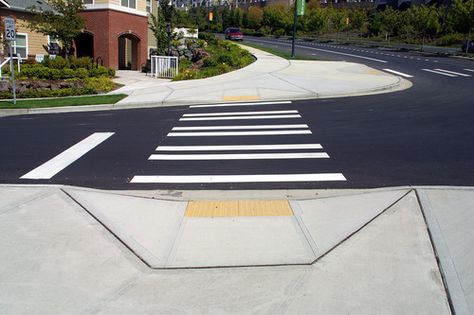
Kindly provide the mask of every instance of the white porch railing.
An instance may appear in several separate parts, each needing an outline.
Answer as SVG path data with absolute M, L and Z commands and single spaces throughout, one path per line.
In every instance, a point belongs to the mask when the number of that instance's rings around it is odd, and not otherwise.
M 178 57 L 160 56 L 151 56 L 151 76 L 163 78 L 172 78 L 178 74 Z
M 18 72 L 20 72 L 20 64 L 21 58 L 17 57 L 5 57 L 5 59 L 0 65 L 0 78 L 2 78 L 2 70 L 4 66 L 8 63 L 9 65 L 10 58 L 13 58 L 14 61 L 16 58 L 17 62 Z

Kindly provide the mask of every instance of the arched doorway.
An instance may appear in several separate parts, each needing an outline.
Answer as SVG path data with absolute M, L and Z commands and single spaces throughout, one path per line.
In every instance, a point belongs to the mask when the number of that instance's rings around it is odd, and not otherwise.
M 89 57 L 94 58 L 94 37 L 91 33 L 85 32 L 83 32 L 76 37 L 74 41 L 75 44 L 76 54 L 77 57 Z
M 139 45 L 140 39 L 139 37 L 130 33 L 126 33 L 128 34 L 123 34 L 118 37 L 118 70 L 138 70 Z

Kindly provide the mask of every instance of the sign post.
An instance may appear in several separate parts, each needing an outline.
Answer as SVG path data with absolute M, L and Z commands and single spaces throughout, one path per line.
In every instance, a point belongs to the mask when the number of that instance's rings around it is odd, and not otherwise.
M 13 43 L 16 39 L 16 33 L 15 22 L 14 18 L 8 17 L 4 17 L 5 40 L 9 41 L 10 61 L 10 69 L 12 80 L 12 87 L 13 101 L 15 105 L 16 103 L 16 91 L 15 80 L 13 64 Z
M 293 30 L 292 43 L 292 47 L 291 58 L 294 58 L 295 52 L 295 44 L 297 25 L 297 16 L 301 16 L 304 15 L 305 9 L 305 0 L 294 0 L 294 13 Z

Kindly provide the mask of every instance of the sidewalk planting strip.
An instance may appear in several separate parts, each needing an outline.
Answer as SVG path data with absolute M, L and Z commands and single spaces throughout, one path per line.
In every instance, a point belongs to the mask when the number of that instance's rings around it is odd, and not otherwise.
M 74 162 L 78 159 L 114 134 L 114 132 L 98 132 L 91 135 L 43 164 L 26 174 L 20 177 L 22 179 L 49 179 Z

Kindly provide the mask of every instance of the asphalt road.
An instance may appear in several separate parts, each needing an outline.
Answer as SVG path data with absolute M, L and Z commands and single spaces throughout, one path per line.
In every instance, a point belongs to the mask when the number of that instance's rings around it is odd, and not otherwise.
M 297 45 L 298 54 L 305 54 L 322 59 L 354 61 L 379 69 L 387 69 L 412 76 L 413 88 L 401 92 L 370 96 L 299 101 L 286 104 L 223 107 L 215 108 L 177 107 L 99 112 L 0 117 L 0 183 L 55 183 L 109 189 L 200 189 L 357 188 L 408 185 L 445 185 L 472 186 L 474 182 L 474 94 L 474 61 L 344 46 L 335 46 L 302 42 Z M 289 41 L 248 39 L 280 49 L 290 49 Z M 73 154 L 78 154 L 78 159 L 66 164 Z M 252 119 L 235 119 L 235 116 L 246 116 Z M 49 164 L 43 164 L 60 155 Z M 270 113 L 244 113 L 262 111 Z M 208 116 L 217 112 L 220 116 Z

